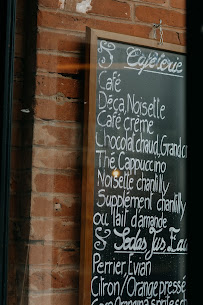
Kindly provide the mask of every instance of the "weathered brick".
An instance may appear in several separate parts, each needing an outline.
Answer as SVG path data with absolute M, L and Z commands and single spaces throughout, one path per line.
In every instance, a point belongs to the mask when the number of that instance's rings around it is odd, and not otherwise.
M 185 11 L 186 7 L 186 0 L 170 0 L 170 6 L 176 8 L 180 9 L 184 9 Z
M 61 292 L 63 293 L 57 292 L 54 292 L 50 293 L 34 294 L 30 293 L 29 298 L 30 305 L 37 305 L 41 304 L 45 305 L 56 304 L 61 305 L 74 304 L 78 304 L 78 294 L 75 292 L 65 292 L 67 293 Z M 14 304 L 9 304 L 12 305 Z
M 149 23 L 159 23 L 161 18 L 162 24 L 165 25 L 176 27 L 184 28 L 186 25 L 186 18 L 185 14 L 183 14 L 174 10 L 170 10 L 161 8 L 157 8 L 148 6 L 140 5 L 141 6 L 136 6 L 135 11 L 135 15 L 137 19 L 137 20 Z
M 37 40 L 37 48 L 41 50 L 55 50 L 71 52 L 80 52 L 81 49 L 84 48 L 84 38 L 80 36 L 76 36 L 74 35 L 61 33 L 59 32 L 57 33 L 49 31 L 41 31 L 38 33 Z
M 82 144 L 82 131 L 81 126 L 77 124 L 69 123 L 63 124 L 59 122 L 50 124 L 46 123 L 36 122 L 35 126 L 34 127 L 34 136 L 33 143 L 38 145 L 55 146 L 65 146 L 71 148 L 81 148 Z
M 77 151 L 68 151 L 63 149 L 55 148 L 47 148 L 49 149 L 42 147 L 34 147 L 33 150 L 32 162 L 34 167 L 53 169 L 62 169 L 81 170 L 82 164 L 82 153 Z
M 81 182 L 79 177 L 75 176 L 69 176 L 61 174 L 57 174 L 53 175 L 49 174 L 37 174 L 34 179 L 33 184 L 33 190 L 39 192 L 48 192 L 52 193 L 52 192 L 56 193 L 73 194 L 80 194 L 81 192 Z
M 57 267 L 55 268 L 37 270 L 33 268 L 30 268 L 29 273 L 29 283 L 30 289 L 34 291 L 47 290 L 51 290 L 51 288 L 58 289 L 74 289 L 78 288 L 78 271 L 69 269 L 64 267 Z
M 81 93 L 80 89 L 81 85 L 79 81 L 79 80 L 66 77 L 51 77 L 43 75 L 37 75 L 36 80 L 36 94 L 38 95 L 42 95 L 51 96 L 56 94 L 61 93 L 65 96 L 71 98 L 76 98 L 80 97 Z
M 69 175 L 57 173 L 54 174 L 48 173 L 35 172 L 33 175 L 32 189 L 37 192 L 59 193 L 70 194 L 80 194 L 81 192 L 81 179 L 80 175 L 73 174 Z
M 29 264 L 34 265 L 68 265 L 79 266 L 79 252 L 78 250 L 67 248 L 69 247 L 59 245 L 58 247 L 53 245 L 54 244 L 43 244 L 45 245 L 39 244 L 31 244 L 29 247 Z
M 62 194 L 64 195 L 59 195 L 45 194 L 47 195 L 39 194 L 32 194 L 31 209 L 30 214 L 34 217 L 51 217 L 58 216 L 62 217 L 66 216 L 75 221 L 78 221 L 80 218 L 80 196 L 78 195 L 73 195 L 67 194 L 69 195 Z
M 81 0 L 68 0 L 70 1 L 66 1 L 65 6 L 65 10 L 70 12 L 74 12 L 74 13 L 76 12 L 76 8 L 77 4 L 81 2 Z
M 39 6 L 53 8 L 60 8 L 60 0 L 38 0 L 38 2 Z
M 96 19 L 88 18 L 84 16 L 74 16 L 67 14 L 56 13 L 45 11 L 39 11 L 38 16 L 38 24 L 45 27 L 61 29 L 67 29 L 82 32 L 86 32 L 86 26 L 91 27 L 96 29 L 100 29 L 124 34 L 146 38 L 148 38 L 151 27 L 144 25 L 135 24 L 127 23 L 112 22 L 105 20 Z
M 41 54 L 37 53 L 37 68 L 40 69 L 44 70 L 48 72 L 66 73 L 71 74 L 78 74 L 80 69 L 80 62 L 79 58 L 73 57 L 66 57 L 58 55 L 59 56 L 47 54 Z
M 65 99 L 61 97 L 56 100 L 40 99 L 36 99 L 35 107 L 34 110 L 35 116 L 36 118 L 45 119 L 55 120 L 66 121 L 81 121 L 82 119 L 83 106 L 80 102 L 62 101 Z M 62 102 L 59 102 L 61 98 Z
M 113 0 L 102 0 L 102 6 L 100 0 L 92 0 L 89 9 L 87 6 L 86 14 L 90 14 L 99 15 L 107 17 L 110 17 L 122 19 L 130 19 L 131 16 L 130 11 L 130 5 L 127 3 L 122 2 Z M 80 11 L 77 6 L 79 4 L 83 1 L 79 0 L 68 0 L 70 1 L 66 1 L 65 10 L 71 12 L 75 12 L 80 13 Z
M 79 241 L 80 233 L 80 224 L 72 222 L 66 219 L 56 219 L 52 218 L 54 219 L 33 219 L 31 220 L 30 229 L 30 234 L 29 238 L 32 240 L 37 240 L 56 241 Z
M 102 6 L 100 0 L 92 0 L 91 3 L 92 9 L 87 12 L 90 13 L 106 16 L 109 16 L 122 19 L 130 19 L 131 15 L 130 11 L 130 7 L 128 3 L 120 2 L 113 0 L 102 0 Z

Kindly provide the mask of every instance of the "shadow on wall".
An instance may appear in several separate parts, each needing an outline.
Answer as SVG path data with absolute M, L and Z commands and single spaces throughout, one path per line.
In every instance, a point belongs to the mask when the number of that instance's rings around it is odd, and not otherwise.
M 13 109 L 12 124 L 11 170 L 10 193 L 10 207 L 9 230 L 9 248 L 8 271 L 8 305 L 24 305 L 28 304 L 27 292 L 29 285 L 29 268 L 28 264 L 29 260 L 30 213 L 31 195 L 32 159 L 33 118 L 32 105 L 34 101 L 36 66 L 36 48 L 37 26 L 37 1 L 25 1 L 17 0 L 15 47 L 14 78 Z

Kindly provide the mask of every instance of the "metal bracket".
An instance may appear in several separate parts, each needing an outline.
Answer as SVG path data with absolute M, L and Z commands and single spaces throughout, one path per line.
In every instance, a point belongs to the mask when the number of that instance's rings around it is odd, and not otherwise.
M 163 45 L 163 32 L 162 25 L 162 21 L 160 18 L 160 23 L 158 24 L 153 24 L 154 34 L 154 39 L 157 39 L 156 33 L 156 29 L 158 29 L 159 27 L 160 31 L 160 38 L 159 45 Z

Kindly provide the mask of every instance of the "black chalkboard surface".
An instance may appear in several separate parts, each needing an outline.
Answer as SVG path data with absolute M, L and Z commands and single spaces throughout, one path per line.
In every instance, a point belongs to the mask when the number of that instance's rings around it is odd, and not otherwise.
M 84 147 L 83 198 L 81 244 L 80 304 L 109 305 L 187 305 L 186 280 L 186 261 L 188 246 L 186 231 L 187 200 L 186 195 L 186 164 L 188 147 L 186 141 L 186 96 L 185 92 L 186 60 L 183 48 L 167 44 L 160 46 L 156 42 L 93 30 L 89 31 L 89 48 L 87 53 L 90 57 L 90 69 L 87 73 L 88 83 L 86 90 L 86 102 L 84 136 Z

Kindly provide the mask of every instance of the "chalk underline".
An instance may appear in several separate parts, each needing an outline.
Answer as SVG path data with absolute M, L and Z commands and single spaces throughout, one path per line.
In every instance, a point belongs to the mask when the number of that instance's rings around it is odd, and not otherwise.
M 179 75 L 177 75 L 169 73 L 160 72 L 152 70 L 144 70 L 142 71 L 147 72 L 159 74 L 170 76 L 182 78 L 185 76 Z M 124 66 L 125 69 L 129 69 L 136 70 L 140 71 L 140 69 L 134 67 Z
M 153 252 L 153 254 L 166 255 L 175 255 L 173 254 L 180 255 L 187 255 L 187 252 Z M 125 251 L 114 251 L 114 253 L 129 254 L 146 254 L 146 251 L 127 251 L 123 250 Z

